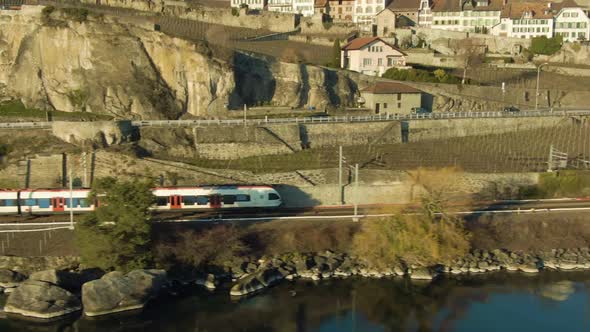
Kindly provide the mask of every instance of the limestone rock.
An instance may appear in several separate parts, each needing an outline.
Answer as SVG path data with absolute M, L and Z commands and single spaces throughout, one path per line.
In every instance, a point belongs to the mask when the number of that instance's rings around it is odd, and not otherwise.
M 431 271 L 427 268 L 417 268 L 411 270 L 410 277 L 411 279 L 420 280 L 431 280 L 435 278 L 436 274 Z
M 27 278 L 22 274 L 18 272 L 6 269 L 0 269 L 0 287 L 7 288 L 11 288 L 16 287 Z
M 162 270 L 134 270 L 125 275 L 118 273 L 110 273 L 105 275 L 101 279 L 85 283 L 82 288 L 82 300 L 84 307 L 84 313 L 88 316 L 95 316 L 124 311 L 143 308 L 147 301 L 156 296 L 166 281 L 166 272 Z
M 208 274 L 204 275 L 198 276 L 195 282 L 198 285 L 203 286 L 206 288 L 210 290 L 215 290 L 217 286 L 217 282 L 216 278 L 214 274 Z
M 256 292 L 270 286 L 275 284 L 281 280 L 285 278 L 285 274 L 281 273 L 281 270 L 276 268 L 269 268 L 260 270 L 241 279 L 232 287 L 230 291 L 230 295 L 235 296 L 241 296 Z
M 53 269 L 51 270 L 39 271 L 34 273 L 30 275 L 29 279 L 34 280 L 47 282 L 70 291 L 79 291 L 82 285 L 82 281 L 79 274 L 63 271 Z
M 66 290 L 47 282 L 35 280 L 27 280 L 18 287 L 10 294 L 3 310 L 8 313 L 12 313 L 30 317 L 48 319 L 63 316 L 81 310 L 81 305 L 79 299 L 71 293 Z

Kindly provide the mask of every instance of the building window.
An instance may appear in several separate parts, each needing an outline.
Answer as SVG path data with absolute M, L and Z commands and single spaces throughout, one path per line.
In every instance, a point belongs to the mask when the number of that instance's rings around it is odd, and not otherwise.
M 378 60 L 378 66 L 382 66 L 383 65 L 383 61 L 382 60 L 384 59 L 380 58 Z
M 387 103 L 383 103 L 383 108 L 386 109 L 388 105 Z
M 363 65 L 364 67 L 372 65 L 372 59 L 368 58 L 364 58 L 363 61 Z
M 401 102 L 398 102 L 397 104 L 397 108 L 401 108 Z
M 401 99 L 401 93 L 398 93 L 397 96 L 397 100 L 400 101 Z

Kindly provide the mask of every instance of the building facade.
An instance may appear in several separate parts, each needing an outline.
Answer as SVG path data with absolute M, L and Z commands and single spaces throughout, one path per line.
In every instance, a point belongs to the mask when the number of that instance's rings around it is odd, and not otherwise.
M 393 11 L 386 7 L 385 9 L 378 13 L 375 18 L 375 24 L 377 27 L 377 36 L 389 36 L 393 34 L 396 28 L 396 15 Z
M 549 38 L 553 36 L 554 31 L 553 16 L 553 10 L 551 4 L 529 2 L 527 3 L 510 3 L 505 5 L 502 11 L 501 16 L 500 23 L 495 25 L 490 31 L 491 34 L 496 36 L 520 38 L 528 38 L 544 36 Z
M 363 106 L 372 110 L 377 114 L 389 113 L 396 114 L 410 114 L 412 110 L 421 107 L 422 91 L 416 89 L 404 84 L 393 82 L 378 82 L 373 85 L 365 89 L 361 90 L 361 97 L 364 102 Z
M 267 10 L 269 11 L 287 13 L 293 13 L 293 0 L 266 0 L 268 1 L 267 6 Z
M 380 76 L 388 69 L 394 67 L 400 67 L 404 68 L 406 65 L 406 54 L 392 45 L 377 37 L 366 37 L 364 38 L 356 38 L 344 46 L 341 51 L 341 68 L 373 76 Z
M 589 40 L 590 32 L 590 20 L 587 12 L 584 10 L 574 2 L 566 1 L 562 5 L 555 17 L 555 35 L 561 35 L 564 41 L 572 42 L 577 41 L 585 41 Z
M 300 14 L 304 16 L 312 16 L 314 13 L 315 0 L 293 0 L 293 12 L 297 14 Z
M 262 10 L 264 9 L 266 4 L 264 0 L 231 0 L 231 7 L 238 8 L 239 8 L 243 5 L 247 5 L 249 9 L 258 10 Z
M 453 0 L 442 0 L 434 3 L 432 10 L 432 23 L 431 28 L 436 29 L 469 32 L 487 32 L 494 26 L 500 23 L 501 10 L 503 5 L 503 0 L 463 0 L 459 1 Z
M 357 23 L 361 31 L 367 32 L 371 31 L 373 25 L 375 21 L 376 14 L 383 10 L 387 4 L 387 0 L 355 0 L 353 22 Z
M 353 21 L 354 12 L 355 4 L 355 0 L 329 0 L 328 5 L 331 18 L 336 21 Z
M 432 5 L 432 1 L 428 0 L 420 0 L 420 3 L 418 13 L 418 25 L 422 27 L 429 28 L 431 27 L 432 23 L 432 10 L 431 12 Z

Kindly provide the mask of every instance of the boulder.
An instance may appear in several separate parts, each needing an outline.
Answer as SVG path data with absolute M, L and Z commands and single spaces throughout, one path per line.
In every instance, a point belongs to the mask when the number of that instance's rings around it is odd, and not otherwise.
M 82 300 L 84 307 L 84 313 L 88 316 L 95 316 L 118 312 L 143 308 L 148 301 L 158 295 L 159 292 L 166 281 L 166 272 L 163 270 L 134 270 L 125 275 L 119 272 L 116 273 L 112 272 L 105 275 L 100 279 L 85 283 L 82 287 Z
M 79 292 L 81 288 L 82 284 L 82 280 L 80 274 L 52 269 L 50 270 L 40 271 L 32 273 L 28 279 L 42 281 L 50 283 L 73 292 Z
M 538 273 L 539 271 L 539 270 L 536 264 L 523 264 L 518 266 L 518 271 L 526 273 Z
M 81 304 L 78 298 L 70 292 L 51 283 L 37 280 L 27 280 L 14 290 L 8 297 L 4 310 L 7 313 L 19 314 L 24 316 L 37 318 L 48 319 L 63 316 L 81 310 Z
M 203 286 L 208 289 L 211 290 L 215 290 L 217 285 L 217 283 L 216 278 L 214 274 L 205 274 L 198 276 L 195 282 L 198 285 Z
M 283 273 L 283 270 L 275 268 L 269 268 L 260 270 L 241 279 L 231 288 L 230 293 L 231 296 L 241 296 L 256 292 L 277 283 L 281 280 L 285 278 L 286 274 Z
M 0 269 L 0 287 L 2 287 L 6 289 L 11 288 L 17 287 L 20 283 L 26 280 L 26 276 L 18 272 L 6 269 Z
M 434 279 L 435 276 L 436 278 L 436 274 L 431 271 L 427 268 L 415 268 L 417 269 L 412 269 L 410 274 L 410 278 L 416 280 L 430 280 Z

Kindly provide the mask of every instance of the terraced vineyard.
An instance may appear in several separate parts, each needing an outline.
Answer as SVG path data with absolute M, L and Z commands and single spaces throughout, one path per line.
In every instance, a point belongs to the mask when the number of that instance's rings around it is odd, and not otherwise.
M 581 160 L 590 160 L 590 124 L 563 125 L 545 129 L 525 130 L 508 133 L 395 144 L 360 146 L 344 146 L 344 154 L 349 164 L 359 163 L 364 168 L 396 170 L 406 170 L 421 167 L 439 167 L 456 166 L 471 172 L 526 172 L 545 171 L 548 166 L 549 151 L 551 146 L 560 151 L 568 154 L 568 168 L 582 168 L 590 166 L 581 164 Z M 313 148 L 290 154 L 252 157 L 235 160 L 221 160 L 193 159 L 184 161 L 204 167 L 223 169 L 242 169 L 262 173 L 310 169 L 333 168 L 338 166 L 338 148 Z

